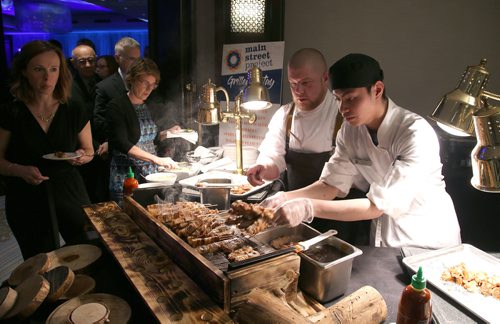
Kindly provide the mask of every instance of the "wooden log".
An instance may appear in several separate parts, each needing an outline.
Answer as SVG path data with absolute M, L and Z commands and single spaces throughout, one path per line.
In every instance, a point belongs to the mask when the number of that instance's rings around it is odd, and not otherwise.
M 54 302 L 60 298 L 72 285 L 75 277 L 73 271 L 66 266 L 59 266 L 45 273 L 44 276 L 50 284 L 50 291 L 47 297 L 47 301 Z
M 233 318 L 238 323 L 267 323 L 284 324 L 293 323 L 295 324 L 310 323 L 310 322 L 291 308 L 285 300 L 284 295 L 278 296 L 267 290 L 259 289 L 255 289 L 246 295 L 247 301 L 238 308 Z
M 15 287 L 28 278 L 33 276 L 35 274 L 42 274 L 47 271 L 51 263 L 47 253 L 40 253 L 29 258 L 18 266 L 14 270 L 11 274 L 8 280 L 8 284 Z
M 378 291 L 374 288 L 369 286 L 364 286 L 330 307 L 306 318 L 313 323 L 336 323 L 340 324 L 359 323 L 379 323 L 384 321 L 387 316 L 387 307 L 385 301 Z

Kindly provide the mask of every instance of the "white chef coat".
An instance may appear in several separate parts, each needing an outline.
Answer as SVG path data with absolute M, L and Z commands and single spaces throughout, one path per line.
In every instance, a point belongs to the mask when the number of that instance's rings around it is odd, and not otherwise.
M 294 151 L 304 153 L 318 153 L 330 151 L 334 148 L 332 136 L 335 128 L 335 123 L 338 110 L 338 104 L 331 92 L 327 91 L 324 99 L 321 104 L 311 111 L 301 111 L 296 104 L 295 107 L 290 132 L 289 148 Z M 286 169 L 285 155 L 286 139 L 286 120 L 289 112 L 292 106 L 292 102 L 279 108 L 273 116 L 268 126 L 268 131 L 259 148 L 259 155 L 257 159 L 257 164 L 265 164 L 272 162 L 276 165 L 281 173 Z
M 435 132 L 425 119 L 396 105 L 389 99 L 388 110 L 377 132 L 378 145 L 374 145 L 366 126 L 354 127 L 344 122 L 337 138 L 335 153 L 325 165 L 320 179 L 326 183 L 339 189 L 342 197 L 346 195 L 353 184 L 363 190 L 369 189 L 367 198 L 385 213 L 372 221 L 371 243 L 376 246 L 389 246 L 393 247 L 410 246 L 429 248 L 440 248 L 460 244 L 460 228 L 451 198 L 447 193 L 441 172 L 442 166 L 439 153 L 439 143 Z

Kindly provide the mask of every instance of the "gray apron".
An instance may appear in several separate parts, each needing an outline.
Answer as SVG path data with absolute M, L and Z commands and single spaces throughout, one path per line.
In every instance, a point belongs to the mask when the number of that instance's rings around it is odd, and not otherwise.
M 285 151 L 286 149 L 285 160 L 287 169 L 284 175 L 284 182 L 286 186 L 285 190 L 290 191 L 305 187 L 311 184 L 319 179 L 324 165 L 329 159 L 333 152 L 334 151 L 329 151 L 317 153 L 304 153 L 293 151 L 289 146 L 290 132 L 295 105 L 293 102 L 292 106 L 287 116 L 286 125 L 286 142 Z M 342 123 L 342 116 L 338 112 L 332 140 L 332 145 L 335 144 L 336 135 Z

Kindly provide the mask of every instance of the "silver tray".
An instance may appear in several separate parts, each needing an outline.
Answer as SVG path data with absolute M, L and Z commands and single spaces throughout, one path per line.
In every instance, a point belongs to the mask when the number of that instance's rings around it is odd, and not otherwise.
M 423 267 L 424 275 L 431 284 L 446 294 L 460 304 L 484 320 L 493 323 L 499 323 L 500 317 L 500 301 L 491 296 L 485 296 L 480 293 L 469 292 L 462 287 L 454 283 L 441 280 L 441 275 L 445 269 L 459 264 L 463 262 L 469 270 L 486 272 L 490 276 L 500 276 L 500 260 L 469 244 L 462 244 L 455 247 L 441 249 L 403 258 L 403 263 L 412 270 L 416 272 L 419 266 Z
M 199 188 L 195 185 L 199 182 L 203 182 L 203 180 L 216 179 L 229 179 L 230 185 L 234 186 L 248 184 L 247 176 L 227 172 L 219 171 L 209 171 L 209 172 L 181 180 L 178 183 L 185 187 L 198 190 Z M 237 194 L 231 193 L 231 197 L 242 198 L 252 195 L 257 192 L 272 184 L 272 181 L 265 181 L 264 184 L 257 186 L 253 187 L 248 191 L 242 194 Z

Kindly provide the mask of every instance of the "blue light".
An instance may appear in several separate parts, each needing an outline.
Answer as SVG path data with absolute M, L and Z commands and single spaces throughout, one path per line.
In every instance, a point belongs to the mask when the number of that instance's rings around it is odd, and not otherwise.
M 15 49 L 20 48 L 29 41 L 36 40 L 42 40 L 57 39 L 63 46 L 63 51 L 66 57 L 70 57 L 72 49 L 76 46 L 77 41 L 82 38 L 87 38 L 93 41 L 96 46 L 96 51 L 98 55 L 114 55 L 114 44 L 121 38 L 125 36 L 132 37 L 140 43 L 142 49 L 149 44 L 148 33 L 148 29 L 136 29 L 132 30 L 128 29 L 121 29 L 119 30 L 99 30 L 75 31 L 68 33 L 61 34 L 57 33 L 19 32 L 5 32 L 5 35 L 12 35 L 12 48 Z

